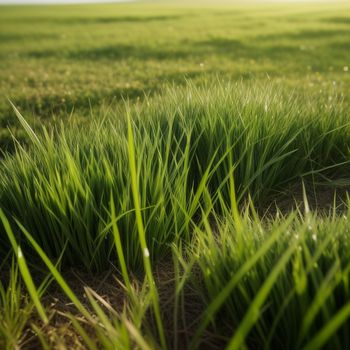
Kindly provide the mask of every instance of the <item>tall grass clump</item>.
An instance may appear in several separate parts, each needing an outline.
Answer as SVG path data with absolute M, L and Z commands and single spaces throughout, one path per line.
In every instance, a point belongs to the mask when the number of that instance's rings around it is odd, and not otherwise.
M 44 131 L 43 136 L 36 135 L 18 112 L 18 117 L 33 143 L 27 150 L 18 146 L 15 154 L 5 156 L 0 165 L 0 206 L 13 223 L 16 219 L 30 232 L 49 257 L 57 258 L 65 248 L 63 261 L 68 264 L 94 270 L 103 270 L 110 262 L 118 264 L 113 229 L 117 228 L 120 237 L 119 248 L 123 249 L 127 269 L 142 270 L 144 254 L 139 243 L 140 220 L 142 219 L 146 244 L 152 262 L 169 252 L 169 244 L 178 240 L 190 241 L 193 230 L 193 223 L 199 220 L 201 206 L 209 194 L 218 214 L 223 203 L 231 203 L 233 192 L 239 204 L 250 196 L 256 204 L 272 191 L 306 176 L 326 178 L 340 168 L 343 174 L 349 170 L 349 146 L 350 137 L 347 112 L 341 101 L 334 96 L 331 105 L 327 104 L 328 95 L 306 96 L 273 84 L 217 83 L 196 88 L 190 83 L 184 88 L 170 88 L 161 95 L 150 98 L 131 107 L 127 105 L 116 112 L 83 128 L 63 126 L 52 132 Z M 135 164 L 134 173 L 131 177 L 127 119 L 129 114 L 133 137 Z M 0 230 L 1 249 L 6 250 L 8 246 L 6 235 Z M 25 243 L 21 248 L 32 254 L 31 250 Z M 135 191 L 138 191 L 138 207 L 135 203 Z M 111 197 L 113 201 L 113 216 L 111 209 Z M 14 227 L 20 241 L 19 230 Z
M 154 291 L 149 285 L 155 280 L 146 276 L 143 284 L 138 289 L 134 284 L 126 288 L 124 307 L 117 310 L 102 297 L 90 288 L 85 287 L 86 299 L 83 304 L 68 285 L 56 267 L 51 262 L 29 232 L 20 225 L 23 234 L 40 256 L 66 295 L 84 318 L 65 313 L 84 345 L 90 349 L 105 348 L 131 349 L 136 346 L 142 349 L 186 347 L 191 349 L 210 348 L 210 341 L 229 349 L 253 348 L 258 349 L 284 348 L 289 349 L 345 349 L 350 344 L 349 333 L 350 322 L 349 285 L 350 272 L 348 211 L 342 216 L 320 217 L 315 214 L 294 212 L 286 217 L 279 215 L 274 219 L 260 220 L 251 204 L 238 219 L 228 213 L 236 211 L 228 206 L 221 208 L 227 212 L 225 216 L 212 214 L 213 203 L 209 195 L 206 203 L 201 209 L 201 220 L 193 223 L 193 237 L 185 248 L 181 244 L 173 245 L 174 259 L 174 304 L 169 305 L 169 299 L 162 308 L 160 328 L 152 323 L 149 312 L 154 304 L 153 292 L 162 292 L 154 285 Z M 188 287 L 202 298 L 202 314 L 193 316 L 193 323 L 186 341 L 177 339 L 184 336 L 188 329 L 164 328 L 164 320 L 172 314 L 176 323 L 193 310 L 185 310 L 181 295 L 183 290 Z M 158 330 L 168 335 L 164 341 Z M 41 334 L 41 340 L 45 342 L 45 335 Z
M 4 264 L 8 259 L 4 259 L 1 265 L 0 272 L 4 277 L 4 278 L 0 280 L 0 348 L 8 350 L 19 348 L 24 345 L 25 339 L 25 333 L 28 321 L 32 315 L 34 307 L 33 303 L 28 295 L 23 294 L 23 289 L 18 268 L 15 264 L 13 259 L 8 270 Z M 5 279 L 5 270 L 8 276 Z
M 313 349 L 328 348 L 343 349 L 349 346 L 349 329 L 350 325 L 349 292 L 350 263 L 348 250 L 350 242 L 348 216 L 327 218 L 311 214 L 300 216 L 296 213 L 292 213 L 287 217 L 277 217 L 272 220 L 261 220 L 247 209 L 239 227 L 230 216 L 211 218 L 212 224 L 201 229 L 197 227 L 194 240 L 189 247 L 189 256 L 196 256 L 201 273 L 199 278 L 203 281 L 202 294 L 206 306 L 201 320 L 191 344 L 193 348 L 198 348 L 204 329 L 209 326 L 214 327 L 216 334 L 226 336 L 228 349 L 239 349 L 245 346 L 254 349 Z

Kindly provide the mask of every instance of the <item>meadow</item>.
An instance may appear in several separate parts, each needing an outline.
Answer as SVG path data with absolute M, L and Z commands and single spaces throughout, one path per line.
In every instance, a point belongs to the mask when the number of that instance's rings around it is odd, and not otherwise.
M 350 58 L 350 4 L 345 1 L 308 3 L 208 2 L 155 1 L 134 3 L 57 6 L 0 6 L 0 348 L 9 349 L 316 349 L 347 349 L 350 345 L 350 236 L 348 191 L 350 183 Z

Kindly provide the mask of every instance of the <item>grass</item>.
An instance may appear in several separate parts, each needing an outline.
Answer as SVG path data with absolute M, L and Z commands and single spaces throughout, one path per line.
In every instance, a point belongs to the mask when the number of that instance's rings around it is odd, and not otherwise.
M 83 130 L 63 126 L 52 135 L 43 131 L 46 137 L 40 140 L 28 129 L 34 146 L 28 150 L 19 148 L 17 153 L 4 158 L 1 165 L 0 198 L 3 210 L 18 220 L 32 233 L 49 256 L 57 259 L 65 246 L 65 258 L 71 264 L 79 264 L 93 270 L 104 270 L 111 260 L 115 261 L 111 220 L 110 199 L 112 194 L 122 246 L 126 247 L 128 254 L 125 258 L 129 267 L 141 268 L 143 256 L 138 242 L 142 242 L 142 251 L 148 249 L 152 259 L 166 254 L 166 246 L 177 238 L 189 239 L 191 232 L 190 222 L 197 215 L 207 192 L 214 197 L 214 208 L 224 201 L 230 203 L 231 185 L 229 175 L 233 170 L 237 201 L 242 202 L 249 194 L 255 203 L 263 201 L 269 194 L 305 177 L 324 182 L 332 183 L 332 175 L 338 170 L 347 176 L 349 167 L 349 124 L 341 101 L 326 108 L 317 94 L 318 108 L 313 104 L 313 98 L 301 96 L 297 93 L 292 96 L 272 86 L 245 85 L 240 83 L 231 85 L 213 85 L 212 91 L 190 85 L 184 89 L 170 89 L 167 93 L 146 101 L 133 109 L 110 116 L 102 122 L 98 120 Z M 129 149 L 130 137 L 125 117 L 130 112 L 132 119 L 135 147 L 131 154 Z M 129 171 L 129 158 L 136 156 L 136 165 Z M 153 232 L 144 237 L 144 232 Z M 138 189 L 139 197 L 134 196 Z
M 0 348 L 155 349 L 276 349 L 342 349 L 350 347 L 349 328 L 349 202 L 347 193 L 350 177 L 349 74 L 347 56 L 348 4 L 342 1 L 324 4 L 234 4 L 158 3 L 48 7 L 3 7 L 1 13 L 0 93 L 1 145 L 3 151 L 0 166 Z M 292 208 L 295 195 L 303 200 L 288 211 L 278 205 L 282 192 L 297 185 L 303 190 L 289 194 L 288 202 Z M 309 204 L 310 195 L 321 195 L 325 190 L 330 198 L 323 206 Z M 79 276 L 72 282 L 69 270 Z M 80 274 L 88 275 L 88 281 L 81 281 Z
M 63 127 L 51 132 L 44 130 L 41 138 L 36 135 L 20 114 L 18 116 L 33 144 L 27 149 L 18 146 L 16 153 L 7 155 L 2 161 L 0 198 L 3 210 L 13 223 L 23 253 L 31 263 L 41 267 L 38 254 L 69 298 L 88 319 L 89 314 L 51 262 L 61 260 L 64 266 L 78 267 L 92 271 L 102 271 L 112 264 L 120 270 L 131 304 L 139 303 L 130 276 L 143 270 L 150 302 L 148 309 L 155 317 L 159 337 L 153 332 L 152 337 L 165 349 L 166 343 L 159 294 L 154 278 L 152 266 L 175 250 L 180 257 L 183 244 L 190 248 L 181 270 L 190 271 L 187 265 L 198 266 L 202 272 L 201 283 L 196 284 L 197 292 L 209 306 L 203 317 L 191 346 L 196 347 L 208 325 L 223 306 L 226 312 L 223 319 L 232 325 L 228 332 L 238 329 L 229 345 L 237 349 L 245 342 L 255 341 L 259 346 L 277 345 L 286 329 L 278 330 L 268 338 L 267 328 L 276 321 L 274 314 L 281 318 L 288 306 L 296 310 L 292 296 L 307 288 L 311 294 L 317 292 L 313 275 L 310 283 L 306 279 L 309 273 L 308 261 L 313 259 L 309 250 L 303 258 L 292 237 L 303 237 L 310 226 L 321 225 L 323 219 L 306 216 L 304 224 L 296 213 L 287 218 L 260 220 L 258 216 L 240 213 L 246 202 L 253 208 L 271 194 L 289 184 L 310 178 L 315 182 L 333 184 L 336 172 L 348 179 L 349 163 L 349 128 L 343 100 L 332 95 L 332 106 L 324 105 L 330 95 L 303 95 L 270 83 L 266 85 L 247 83 L 224 84 L 217 82 L 205 87 L 197 87 L 190 83 L 184 88 L 174 88 L 134 106 L 126 103 L 125 108 L 95 120 L 90 127 Z M 341 243 L 345 238 L 337 238 L 336 224 L 346 227 L 345 219 L 334 217 L 326 226 L 324 236 Z M 13 240 L 11 230 L 3 216 L 2 243 L 3 255 L 9 250 L 6 235 Z M 261 313 L 262 305 L 270 305 L 276 296 L 289 301 L 287 305 L 277 298 L 275 309 Z M 299 329 L 289 329 L 291 320 L 286 319 L 292 349 Z M 89 297 L 98 318 L 108 319 L 97 306 L 95 297 Z M 328 318 L 317 323 L 316 330 L 320 330 L 336 312 L 330 309 Z M 332 254 L 346 260 L 346 252 L 338 248 Z M 304 303 L 297 314 L 309 315 Z M 191 273 L 187 272 L 186 284 L 192 283 Z M 327 255 L 326 245 L 322 250 L 316 254 Z M 325 277 L 329 266 L 322 262 Z M 260 293 L 249 295 L 260 288 Z M 298 247 L 304 247 L 301 239 Z
M 334 85 L 346 98 L 350 80 L 350 72 L 343 69 L 349 66 L 347 53 L 349 22 L 347 14 L 349 7 L 348 2 L 338 1 L 332 3 L 300 4 L 245 4 L 235 3 L 198 5 L 198 3 L 152 3 L 105 5 L 42 7 L 2 7 L 0 17 L 0 111 L 2 148 L 13 149 L 10 135 L 6 128 L 8 124 L 12 125 L 12 131 L 19 138 L 26 138 L 23 132 L 19 127 L 6 97 L 10 98 L 35 128 L 43 123 L 50 124 L 55 120 L 65 119 L 74 111 L 75 119 L 85 124 L 88 120 L 92 109 L 98 111 L 101 104 L 118 103 L 122 97 L 136 99 L 161 90 L 164 83 L 184 84 L 186 78 L 200 82 L 210 77 L 219 76 L 226 79 L 265 80 L 269 77 L 291 87 L 308 91 L 330 90 Z
M 244 220 L 244 234 L 233 235 L 236 231 L 234 223 L 223 222 L 218 231 L 218 236 L 209 229 L 198 232 L 196 248 L 200 267 L 205 283 L 204 292 L 209 305 L 201 324 L 206 325 L 210 319 L 222 320 L 220 326 L 235 330 L 227 348 L 237 349 L 246 341 L 249 348 L 277 348 L 282 346 L 287 349 L 304 348 L 321 348 L 325 345 L 344 347 L 349 341 L 346 334 L 348 327 L 347 304 L 348 287 L 347 283 L 348 261 L 340 252 L 346 245 L 348 230 L 347 218 L 322 219 L 309 216 L 300 220 L 291 215 L 281 222 L 273 221 L 267 225 L 256 218 L 252 220 Z M 343 236 L 340 244 L 338 237 L 336 232 Z M 213 318 L 218 311 L 222 317 Z M 339 317 L 342 321 L 337 324 L 336 320 Z M 327 332 L 326 328 L 334 331 Z
M 19 276 L 18 267 L 12 262 L 9 272 L 8 284 L 6 287 L 1 281 L 0 286 L 0 307 L 1 311 L 0 322 L 0 344 L 3 349 L 8 349 L 19 348 L 24 340 L 26 335 L 25 334 L 26 325 L 32 313 L 34 305 L 29 298 L 23 295 L 23 291 L 21 287 L 21 282 Z M 2 266 L 2 274 L 4 270 Z

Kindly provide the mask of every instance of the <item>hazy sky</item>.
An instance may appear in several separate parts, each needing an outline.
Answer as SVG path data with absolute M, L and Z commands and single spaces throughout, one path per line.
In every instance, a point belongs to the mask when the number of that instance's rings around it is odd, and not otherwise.
M 47 4 L 68 3 L 94 3 L 119 2 L 127 2 L 131 0 L 80 0 L 0 0 L 0 4 Z
M 63 3 L 61 4 L 68 3 L 94 3 L 119 2 L 123 2 L 136 1 L 134 0 L 0 0 L 0 4 L 56 4 Z M 264 1 L 271 2 L 322 2 L 333 1 L 331 0 L 266 0 Z M 258 0 L 254 0 L 258 2 L 260 1 Z M 262 2 L 265 0 L 259 0 Z M 234 3 L 235 0 L 233 0 Z M 337 0 L 332 0 L 335 1 Z

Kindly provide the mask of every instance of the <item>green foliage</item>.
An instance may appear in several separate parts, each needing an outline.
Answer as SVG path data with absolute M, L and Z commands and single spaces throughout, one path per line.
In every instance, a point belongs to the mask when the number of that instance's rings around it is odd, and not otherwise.
M 325 4 L 292 5 L 288 4 L 260 5 L 195 3 L 165 1 L 161 3 L 47 7 L 3 7 L 0 17 L 0 150 L 0 214 L 0 348 L 15 349 L 27 346 L 30 326 L 45 350 L 52 346 L 45 327 L 52 327 L 52 311 L 43 297 L 52 278 L 77 311 L 61 312 L 77 335 L 82 346 L 91 349 L 155 349 L 208 348 L 215 342 L 228 349 L 345 349 L 350 347 L 349 264 L 349 209 L 326 216 L 310 212 L 304 187 L 305 215 L 298 210 L 262 216 L 255 208 L 267 202 L 273 193 L 305 180 L 314 185 L 334 184 L 339 176 L 346 185 L 350 180 L 349 67 L 348 56 L 349 4 L 339 1 Z M 94 290 L 85 286 L 83 299 L 65 277 L 65 268 L 71 267 L 99 273 L 112 265 L 120 272 L 118 283 L 124 298 L 116 308 Z M 170 273 L 165 294 L 156 271 L 159 263 L 166 261 Z M 188 292 L 200 301 L 201 311 L 188 322 Z M 39 286 L 37 273 L 48 269 L 50 273 Z
M 167 93 L 148 100 L 132 108 L 119 109 L 117 115 L 108 115 L 103 122 L 98 120 L 85 129 L 62 127 L 52 135 L 44 130 L 44 137 L 38 138 L 20 114 L 19 119 L 24 123 L 33 146 L 28 150 L 19 147 L 14 156 L 6 156 L 0 167 L 0 203 L 4 211 L 23 225 L 34 237 L 49 257 L 57 259 L 65 247 L 64 261 L 74 266 L 78 264 L 88 269 L 99 270 L 118 260 L 113 245 L 117 225 L 127 267 L 137 270 L 143 265 L 143 251 L 147 246 L 152 260 L 157 259 L 169 251 L 168 245 L 178 239 L 189 240 L 192 232 L 191 222 L 197 215 L 208 191 L 212 198 L 214 209 L 220 212 L 220 202 L 230 203 L 234 186 L 238 204 L 250 195 L 256 203 L 286 184 L 297 181 L 303 176 L 324 176 L 340 167 L 345 175 L 349 170 L 349 129 L 347 117 L 340 100 L 327 107 L 322 103 L 316 104 L 313 96 L 306 97 L 272 85 L 232 84 L 216 84 L 211 87 L 197 88 L 190 84 L 184 89 L 169 89 Z M 131 119 L 137 168 L 130 177 L 127 125 L 125 116 L 129 113 Z M 140 230 L 145 232 L 145 241 L 141 250 L 138 243 Z M 134 209 L 142 216 L 143 228 L 136 222 Z M 136 210 L 133 197 L 137 187 L 140 203 Z M 7 249 L 4 231 L 0 230 L 3 249 Z M 110 201 L 111 195 L 114 203 L 114 219 L 112 220 Z
M 257 3 L 253 5 L 235 1 L 217 1 L 206 4 L 194 0 L 183 2 L 176 1 L 141 2 L 137 4 L 108 4 L 50 7 L 2 7 L 0 13 L 0 146 L 4 149 L 13 149 L 7 128 L 9 124 L 16 134 L 19 127 L 6 98 L 11 99 L 24 115 L 32 120 L 31 125 L 51 125 L 61 119 L 66 120 L 74 109 L 75 118 L 83 123 L 88 120 L 92 110 L 96 113 L 101 105 L 118 103 L 121 98 L 143 99 L 145 93 L 152 94 L 156 91 L 162 91 L 164 83 L 173 82 L 177 85 L 183 85 L 188 78 L 199 84 L 207 79 L 218 76 L 222 79 L 263 80 L 269 79 L 279 81 L 283 85 L 308 93 L 335 89 L 346 97 L 350 84 L 350 71 L 344 71 L 344 66 L 349 68 L 348 53 L 349 41 L 348 34 L 350 25 L 347 14 L 350 10 L 348 1 L 332 1 L 320 4 L 273 4 Z
M 12 349 L 16 349 L 20 347 L 24 341 L 24 335 L 27 324 L 31 316 L 34 305 L 28 296 L 23 295 L 22 285 L 19 274 L 18 268 L 13 259 L 8 272 L 8 276 L 7 283 L 0 281 L 0 348 L 8 350 Z M 3 275 L 6 266 L 2 265 L 0 271 Z
M 215 231 L 210 229 L 197 231 L 195 243 L 190 249 L 190 254 L 198 255 L 198 261 L 205 284 L 203 294 L 208 304 L 201 324 L 208 325 L 210 321 L 214 322 L 218 334 L 228 328 L 234 330 L 228 349 L 240 348 L 243 342 L 250 348 L 277 348 L 294 349 L 299 348 L 318 349 L 326 344 L 339 349 L 346 347 L 349 341 L 348 333 L 349 325 L 348 305 L 349 291 L 348 287 L 349 269 L 349 260 L 344 253 L 349 243 L 348 235 L 349 227 L 347 216 L 332 219 L 313 216 L 299 219 L 294 216 L 264 222 L 255 217 L 250 216 L 247 210 L 242 223 L 243 229 L 238 232 L 234 221 L 228 217 L 224 219 L 217 218 Z M 197 328 L 200 335 L 203 327 Z M 193 344 L 198 344 L 196 337 Z
M 339 348 L 348 343 L 348 228 L 346 217 L 323 218 L 310 213 L 305 194 L 305 218 L 294 212 L 287 217 L 278 216 L 274 219 L 259 218 L 254 209 L 254 203 L 260 203 L 274 190 L 308 177 L 314 181 L 324 181 L 340 168 L 343 177 L 349 175 L 349 126 L 343 101 L 334 96 L 332 106 L 326 105 L 319 95 L 303 95 L 270 83 L 263 85 L 247 83 L 225 84 L 217 82 L 209 86 L 197 87 L 190 83 L 184 88 L 173 88 L 133 106 L 128 104 L 96 120 L 88 127 L 62 127 L 51 134 L 45 129 L 39 137 L 17 110 L 17 115 L 32 145 L 27 149 L 18 146 L 15 154 L 5 156 L 0 167 L 0 205 L 12 223 L 12 228 L 2 213 L 1 241 L 3 254 L 8 250 L 10 238 L 15 254 L 20 250 L 29 262 L 40 265 L 39 257 L 63 291 L 96 332 L 96 339 L 87 334 L 78 321 L 72 321 L 75 328 L 90 349 L 97 340 L 107 349 L 119 341 L 126 350 L 136 344 L 143 348 L 168 346 L 163 317 L 165 310 L 161 304 L 152 266 L 172 251 L 175 271 L 175 316 L 183 318 L 182 290 L 191 283 L 206 305 L 191 343 L 192 349 L 200 346 L 207 328 L 213 326 L 217 336 L 227 340 L 228 348 L 237 349 L 244 345 L 255 348 L 316 348 L 328 343 Z M 98 323 L 74 293 L 51 260 L 62 259 L 64 264 L 100 271 L 113 262 L 121 271 L 127 297 L 125 313 L 117 312 L 92 290 L 85 290 Z M 27 267 L 19 266 L 34 304 L 42 315 L 40 303 Z M 132 271 L 146 274 L 142 289 L 138 291 L 131 282 Z M 192 272 L 194 266 L 200 267 L 200 276 Z M 239 211 L 243 204 L 248 205 L 245 212 Z

